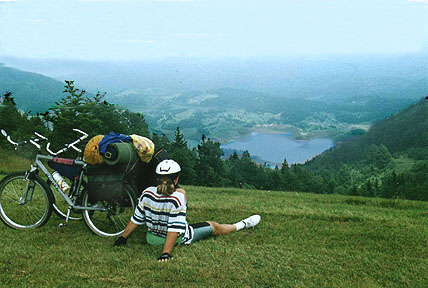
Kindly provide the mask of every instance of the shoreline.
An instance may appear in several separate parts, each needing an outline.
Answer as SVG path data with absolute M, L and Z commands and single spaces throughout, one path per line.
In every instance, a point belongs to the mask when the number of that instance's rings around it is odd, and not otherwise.
M 246 128 L 242 130 L 246 131 L 243 133 L 239 133 L 235 136 L 230 138 L 224 139 L 218 139 L 221 145 L 226 145 L 229 143 L 243 139 L 247 137 L 251 137 L 253 132 L 254 133 L 279 134 L 290 134 L 294 140 L 299 140 L 295 138 L 297 137 L 301 137 L 304 133 L 298 128 L 294 126 L 288 125 L 278 125 L 274 127 L 258 126 L 257 126 L 250 128 Z

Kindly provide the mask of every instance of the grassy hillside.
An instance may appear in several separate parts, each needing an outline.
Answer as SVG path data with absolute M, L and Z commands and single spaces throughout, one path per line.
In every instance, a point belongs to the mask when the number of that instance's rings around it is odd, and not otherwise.
M 28 170 L 30 166 L 31 162 L 30 157 L 21 157 L 16 154 L 18 153 L 14 153 L 9 150 L 7 150 L 0 148 L 0 175 L 3 174 L 9 174 L 17 171 L 21 171 Z M 3 141 L 4 137 L 2 140 Z
M 46 226 L 33 231 L 17 231 L 0 224 L 0 286 L 9 287 L 69 287 L 302 287 L 428 287 L 428 204 L 423 202 L 295 193 L 215 188 L 187 187 L 189 205 L 188 218 L 192 222 L 214 219 L 220 222 L 233 222 L 254 213 L 262 214 L 262 220 L 255 230 L 248 230 L 203 241 L 187 247 L 177 247 L 174 252 L 174 259 L 168 263 L 157 263 L 160 247 L 151 247 L 143 242 L 144 232 L 141 228 L 134 233 L 125 248 L 112 248 L 113 239 L 107 239 L 92 235 L 82 222 L 73 222 L 61 230 L 56 229 L 61 219 L 53 216 Z

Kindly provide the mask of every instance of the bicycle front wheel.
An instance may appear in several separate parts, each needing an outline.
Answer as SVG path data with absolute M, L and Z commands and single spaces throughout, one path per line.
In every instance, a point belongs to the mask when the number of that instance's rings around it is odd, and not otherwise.
M 111 237 L 120 235 L 124 230 L 132 215 L 133 215 L 136 203 L 135 193 L 131 189 L 127 189 L 121 199 L 99 200 L 95 201 L 91 200 L 87 189 L 85 188 L 82 199 L 82 206 L 96 208 L 101 208 L 105 211 L 97 210 L 83 210 L 82 215 L 86 224 L 92 232 L 100 236 Z
M 19 172 L 6 176 L 0 183 L 0 219 L 8 226 L 15 229 L 25 229 L 36 228 L 44 225 L 49 219 L 51 215 L 53 198 L 52 193 L 46 183 L 37 175 L 32 175 L 30 180 L 25 177 L 25 172 Z

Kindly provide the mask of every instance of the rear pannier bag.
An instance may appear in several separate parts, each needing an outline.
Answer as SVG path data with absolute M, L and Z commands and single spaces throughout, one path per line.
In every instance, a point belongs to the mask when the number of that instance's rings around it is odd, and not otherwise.
M 97 165 L 95 166 L 88 166 L 86 173 L 88 180 L 88 184 L 87 186 L 89 198 L 89 202 L 94 203 L 101 201 L 110 201 L 112 200 L 128 202 L 127 191 L 131 192 L 131 196 L 135 198 L 136 181 L 134 173 L 131 173 L 125 169 L 126 167 L 103 165 Z

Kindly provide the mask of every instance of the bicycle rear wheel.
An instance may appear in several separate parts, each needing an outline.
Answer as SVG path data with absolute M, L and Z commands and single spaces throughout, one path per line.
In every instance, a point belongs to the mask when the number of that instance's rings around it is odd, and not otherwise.
M 111 237 L 120 235 L 124 230 L 132 215 L 133 215 L 136 203 L 135 193 L 130 189 L 126 189 L 122 199 L 106 200 L 101 200 L 91 203 L 88 191 L 86 188 L 83 193 L 82 202 L 82 206 L 89 207 L 103 208 L 107 210 L 103 211 L 97 210 L 83 210 L 82 214 L 85 222 L 89 229 L 94 233 L 100 236 Z
M 45 225 L 51 215 L 53 198 L 51 190 L 45 182 L 37 175 L 31 175 L 31 180 L 25 178 L 25 172 L 19 172 L 6 176 L 0 183 L 0 219 L 8 226 L 15 229 L 25 229 L 36 228 Z

